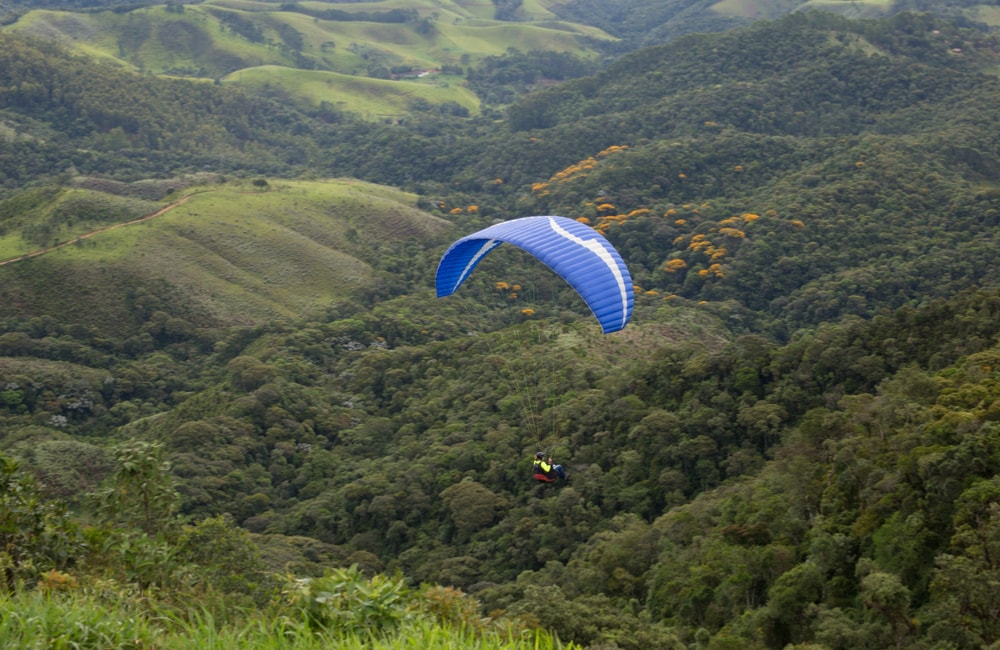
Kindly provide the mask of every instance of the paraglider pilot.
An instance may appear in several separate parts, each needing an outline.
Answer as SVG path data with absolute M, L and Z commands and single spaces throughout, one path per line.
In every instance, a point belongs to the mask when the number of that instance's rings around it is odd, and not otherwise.
M 555 482 L 558 479 L 566 480 L 567 476 L 565 471 L 562 465 L 553 464 L 552 458 L 546 456 L 544 452 L 539 451 L 535 454 L 535 458 L 533 464 L 533 478 L 538 481 L 549 483 Z

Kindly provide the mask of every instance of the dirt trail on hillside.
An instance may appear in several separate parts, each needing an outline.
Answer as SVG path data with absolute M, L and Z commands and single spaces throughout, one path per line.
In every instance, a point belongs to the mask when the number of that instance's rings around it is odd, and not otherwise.
M 147 221 L 160 216 L 174 208 L 183 204 L 195 195 L 191 194 L 183 197 L 176 201 L 155 212 L 133 220 L 103 227 L 75 237 L 71 240 L 5 260 L 0 260 L 0 266 L 14 263 L 38 256 L 73 244 L 79 241 L 107 231 Z

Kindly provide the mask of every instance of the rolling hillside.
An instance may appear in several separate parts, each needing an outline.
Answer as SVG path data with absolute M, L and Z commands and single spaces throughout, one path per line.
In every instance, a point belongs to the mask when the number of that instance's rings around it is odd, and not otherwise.
M 142 302 L 157 303 L 183 328 L 248 325 L 300 317 L 376 290 L 379 283 L 368 261 L 374 251 L 403 241 L 435 242 L 449 225 L 414 208 L 414 197 L 392 189 L 347 181 L 277 181 L 263 189 L 246 182 L 187 187 L 159 204 L 81 189 L 59 191 L 33 205 L 31 213 L 22 213 L 16 230 L 0 240 L 6 261 L 2 294 L 6 315 L 34 316 L 59 313 L 60 318 L 120 336 L 133 332 L 152 314 Z M 72 243 L 41 256 L 15 261 L 19 256 L 63 241 Z M 154 219 L 115 228 L 108 227 L 155 212 L 163 212 Z M 102 222 L 83 217 L 84 206 Z M 110 222 L 115 205 L 119 221 Z
M 106 9 L 82 12 L 43 3 L 17 5 L 3 30 L 38 37 L 87 56 L 105 60 L 142 73 L 213 80 L 296 99 L 312 106 L 327 105 L 371 119 L 395 119 L 427 106 L 459 106 L 463 112 L 477 114 L 481 101 L 468 89 L 465 75 L 485 58 L 501 56 L 511 50 L 522 52 L 559 52 L 590 60 L 613 56 L 696 32 L 721 31 L 790 13 L 817 10 L 857 18 L 885 16 L 904 10 L 921 9 L 987 26 L 1000 25 L 1000 15 L 993 5 L 943 2 L 914 7 L 907 3 L 872 0 L 863 2 L 776 0 L 674 0 L 651 3 L 641 0 L 618 3 L 594 3 L 589 0 L 500 4 L 400 0 L 390 3 L 345 3 L 333 7 L 320 3 L 273 3 L 245 0 L 211 0 L 201 3 L 118 7 L 97 3 Z
M 492 18 L 492 5 L 416 2 L 342 4 L 334 9 L 315 3 L 277 5 L 268 3 L 213 0 L 207 3 L 143 7 L 124 12 L 110 10 L 82 13 L 44 9 L 27 12 L 3 30 L 42 38 L 84 55 L 111 61 L 139 72 L 218 80 L 259 90 L 265 84 L 315 106 L 324 101 L 342 110 L 378 117 L 402 116 L 412 109 L 397 97 L 410 96 L 433 104 L 456 103 L 472 113 L 479 109 L 474 95 L 464 88 L 462 71 L 489 56 L 500 56 L 511 48 L 521 51 L 556 51 L 594 59 L 598 43 L 612 39 L 600 29 L 559 20 L 539 5 L 527 8 L 522 22 L 508 22 Z M 404 76 L 406 81 L 387 83 Z
M 461 78 L 436 75 L 437 81 L 433 83 L 422 82 L 415 73 L 408 79 L 386 80 L 315 70 L 301 70 L 271 65 L 262 66 L 237 71 L 225 76 L 223 82 L 241 87 L 252 93 L 268 93 L 273 95 L 293 97 L 313 105 L 329 104 L 339 111 L 349 112 L 370 119 L 399 118 L 411 113 L 417 105 L 431 106 L 448 105 L 455 107 L 464 116 L 477 114 L 480 108 L 478 97 L 465 86 Z

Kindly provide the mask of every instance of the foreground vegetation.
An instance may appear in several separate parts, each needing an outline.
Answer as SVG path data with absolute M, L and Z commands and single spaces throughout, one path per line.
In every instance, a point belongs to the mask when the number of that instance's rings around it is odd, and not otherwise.
M 121 649 L 268 648 L 462 648 L 507 650 L 572 648 L 523 620 L 488 620 L 479 615 L 476 601 L 456 590 L 437 587 L 409 588 L 402 579 L 376 575 L 367 579 L 355 568 L 333 570 L 318 579 L 294 579 L 270 577 L 271 587 L 258 586 L 253 596 L 260 606 L 232 591 L 232 584 L 249 580 L 240 570 L 244 565 L 252 577 L 257 569 L 252 545 L 226 521 L 218 520 L 181 533 L 173 545 L 121 530 L 85 530 L 84 535 L 104 534 L 103 545 L 85 542 L 77 548 L 88 556 L 92 565 L 75 567 L 72 573 L 51 569 L 36 576 L 25 575 L 25 565 L 43 560 L 44 544 L 39 530 L 22 530 L 14 550 L 16 562 L 6 552 L 7 571 L 21 573 L 16 585 L 5 582 L 0 598 L 0 641 L 5 647 Z M 4 498 L 4 523 L 24 524 L 33 506 L 38 515 L 42 505 L 32 501 L 31 482 L 11 473 L 12 465 L 2 457 L 5 487 L 17 487 L 19 499 Z M 95 571 L 94 563 L 124 561 L 130 576 Z M 134 562 L 144 549 L 154 551 L 144 562 Z M 139 574 L 157 572 L 161 578 L 147 582 Z M 192 536 L 209 548 L 191 549 Z M 48 529 L 47 534 L 69 535 L 71 531 Z M 181 567 L 181 557 L 191 562 L 194 551 L 197 561 Z M 75 558 L 65 556 L 59 564 L 71 564 Z M 6 530 L 3 541 L 11 541 L 11 531 Z M 193 598 L 201 607 L 183 603 Z M 229 590 L 219 588 L 228 579 Z M 152 562 L 168 564 L 154 568 Z
M 399 572 L 420 583 L 449 585 L 474 594 L 484 614 L 524 617 L 580 645 L 614 644 L 625 649 L 703 641 L 711 647 L 775 647 L 816 642 L 825 647 L 983 647 L 999 639 L 989 613 L 997 512 L 997 384 L 1000 296 L 992 290 L 864 321 L 827 326 L 780 347 L 757 337 L 710 338 L 702 324 L 661 313 L 668 337 L 635 351 L 588 337 L 578 325 L 550 323 L 535 344 L 520 325 L 498 331 L 494 343 L 454 336 L 423 343 L 420 309 L 412 301 L 383 305 L 376 315 L 309 323 L 245 338 L 227 364 L 187 352 L 183 364 L 173 360 L 180 347 L 101 371 L 92 390 L 79 385 L 79 373 L 42 375 L 22 356 L 19 375 L 6 374 L 5 446 L 42 479 L 47 493 L 133 534 L 85 532 L 82 544 L 47 534 L 38 556 L 13 558 L 13 571 L 28 585 L 48 570 L 98 575 L 179 604 L 192 597 L 212 608 L 214 590 L 239 603 L 267 602 L 269 571 L 322 578 L 331 566 L 353 566 L 369 575 Z M 527 479 L 529 452 L 541 445 L 553 451 L 572 472 L 570 484 L 539 492 Z M 187 526 L 162 530 L 176 504 Z M 541 390 L 543 406 L 522 407 Z M 143 492 L 120 488 L 129 480 L 145 486 Z M 249 563 L 251 541 L 261 563 Z

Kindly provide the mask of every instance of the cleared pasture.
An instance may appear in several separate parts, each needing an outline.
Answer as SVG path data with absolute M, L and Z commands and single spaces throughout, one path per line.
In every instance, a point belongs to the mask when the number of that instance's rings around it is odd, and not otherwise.
M 432 104 L 454 102 L 468 109 L 472 113 L 478 112 L 478 98 L 455 78 L 456 83 L 411 81 L 393 81 L 351 76 L 328 72 L 292 70 L 275 66 L 264 66 L 235 72 L 222 81 L 257 91 L 277 90 L 317 105 L 321 102 L 328 102 L 338 109 L 377 119 L 404 115 L 411 112 L 413 102 L 419 99 Z
M 184 317 L 198 324 L 248 324 L 308 314 L 335 301 L 348 299 L 373 285 L 372 271 L 366 260 L 373 247 L 412 236 L 433 242 L 450 224 L 415 208 L 415 197 L 402 191 L 355 181 L 334 179 L 322 181 L 273 181 L 260 187 L 247 182 L 191 188 L 189 198 L 156 218 L 122 227 L 112 227 L 78 240 L 93 223 L 61 234 L 69 244 L 36 257 L 0 267 L 4 295 L 18 297 L 28 311 L 43 310 L 55 304 L 81 322 L 114 322 L 112 311 L 126 309 L 126 294 L 138 287 L 170 287 L 166 290 L 185 297 Z M 0 239 L 0 251 L 26 252 L 17 232 Z

